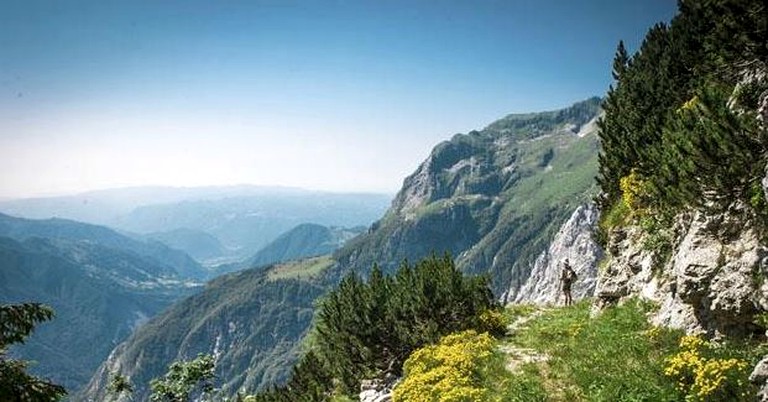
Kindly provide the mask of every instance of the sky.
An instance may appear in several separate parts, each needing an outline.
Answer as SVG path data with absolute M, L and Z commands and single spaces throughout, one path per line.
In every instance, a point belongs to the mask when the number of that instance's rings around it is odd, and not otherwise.
M 637 49 L 646 31 L 656 22 L 668 22 L 676 12 L 675 0 L 519 0 L 297 1 L 289 0 L 147 1 L 0 0 L 0 198 L 65 194 L 97 189 L 147 185 L 193 186 L 243 184 L 291 186 L 330 191 L 395 192 L 437 143 L 459 133 L 480 129 L 506 114 L 557 109 L 595 95 L 602 96 L 611 82 L 611 62 L 619 39 L 632 51 Z

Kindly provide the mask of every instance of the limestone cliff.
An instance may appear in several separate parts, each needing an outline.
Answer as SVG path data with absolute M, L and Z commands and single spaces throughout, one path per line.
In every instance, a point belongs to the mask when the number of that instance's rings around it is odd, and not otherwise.
M 537 257 L 528 279 L 518 292 L 514 287 L 509 289 L 502 298 L 503 302 L 547 304 L 556 304 L 561 297 L 559 280 L 563 261 L 567 258 L 579 277 L 571 290 L 575 300 L 593 296 L 597 273 L 597 265 L 603 254 L 602 248 L 595 241 L 594 234 L 599 214 L 595 204 L 587 204 L 577 208 L 570 217 L 562 226 L 548 248 Z
M 695 211 L 679 215 L 669 233 L 671 247 L 666 255 L 658 248 L 650 247 L 652 236 L 636 225 L 614 230 L 609 237 L 605 266 L 599 275 L 596 293 L 598 307 L 635 295 L 656 302 L 660 307 L 651 319 L 658 324 L 683 329 L 691 333 L 705 333 L 710 336 L 759 334 L 761 330 L 754 322 L 755 315 L 768 309 L 768 266 L 768 249 L 764 240 L 755 230 L 744 224 L 742 207 L 735 206 L 730 211 L 716 215 Z

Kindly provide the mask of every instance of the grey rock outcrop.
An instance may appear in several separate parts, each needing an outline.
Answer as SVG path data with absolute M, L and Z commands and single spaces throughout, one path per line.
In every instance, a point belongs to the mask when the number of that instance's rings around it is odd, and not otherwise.
M 726 213 L 714 216 L 699 211 L 680 215 L 668 233 L 671 250 L 666 257 L 659 249 L 650 246 L 649 235 L 637 226 L 626 227 L 613 232 L 609 239 L 606 270 L 599 275 L 596 293 L 598 307 L 617 302 L 629 296 L 637 296 L 654 301 L 661 306 L 651 319 L 655 324 L 683 329 L 689 333 L 704 333 L 710 336 L 732 335 L 741 336 L 758 333 L 759 329 L 753 322 L 755 314 L 768 310 L 768 286 L 764 261 L 768 256 L 768 249 L 755 231 L 743 225 L 737 207 Z
M 765 175 L 761 181 L 762 188 L 763 190 L 763 194 L 766 199 L 768 199 L 768 165 L 766 165 L 765 170 Z
M 392 376 L 388 376 L 385 380 L 379 379 L 363 380 L 361 383 L 359 398 L 360 402 L 392 402 L 392 392 L 399 380 Z
M 590 203 L 577 208 L 570 217 L 561 227 L 548 248 L 537 257 L 529 277 L 522 287 L 516 293 L 514 288 L 510 288 L 504 296 L 503 302 L 546 304 L 556 304 L 561 295 L 559 282 L 563 261 L 567 258 L 579 277 L 573 286 L 572 293 L 575 300 L 592 296 L 595 289 L 597 273 L 597 264 L 603 256 L 603 249 L 593 240 L 599 214 L 597 207 Z
M 754 384 L 760 389 L 757 396 L 758 398 L 757 400 L 761 402 L 768 402 L 768 354 L 757 364 L 750 375 L 749 380 Z

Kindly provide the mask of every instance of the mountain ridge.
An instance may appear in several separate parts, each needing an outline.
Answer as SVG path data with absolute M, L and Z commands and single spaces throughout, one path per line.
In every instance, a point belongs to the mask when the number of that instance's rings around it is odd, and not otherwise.
M 267 245 L 246 261 L 245 266 L 250 267 L 265 266 L 276 263 L 329 254 L 341 247 L 348 241 L 363 232 L 366 228 L 360 227 L 348 229 L 336 227 L 332 227 L 311 223 L 303 223 L 284 233 Z
M 525 265 L 531 265 L 538 254 L 576 207 L 587 202 L 595 192 L 593 178 L 597 171 L 597 152 L 599 145 L 595 129 L 586 135 L 579 131 L 583 126 L 592 125 L 600 112 L 600 98 L 594 97 L 565 109 L 537 114 L 514 114 L 491 124 L 485 130 L 456 135 L 437 145 L 415 172 L 406 178 L 391 207 L 366 233 L 335 253 L 341 272 L 347 266 L 356 271 L 364 271 L 378 262 L 391 271 L 402 259 L 417 260 L 434 252 L 449 252 L 456 258 L 459 267 L 470 273 L 492 272 L 494 292 L 501 294 L 517 276 L 519 280 L 527 275 Z M 500 263 L 521 260 L 520 267 L 511 270 Z M 546 232 L 545 240 L 540 242 L 534 234 Z M 523 129 L 534 130 L 536 135 L 523 135 Z M 516 237 L 511 233 L 520 230 L 528 232 Z M 543 119 L 541 115 L 557 120 L 553 122 Z M 544 185 L 544 179 L 553 183 Z
M 364 233 L 351 240 L 330 258 L 311 259 L 282 268 L 277 267 L 244 271 L 243 275 L 266 275 L 266 282 L 231 281 L 233 294 L 256 294 L 287 279 L 310 281 L 318 286 L 316 297 L 335 286 L 342 277 L 352 272 L 365 276 L 376 262 L 389 273 L 403 260 L 416 261 L 433 253 L 452 252 L 459 266 L 470 274 L 487 274 L 493 278 L 497 297 L 507 289 L 521 287 L 514 279 L 525 280 L 538 254 L 544 250 L 560 227 L 578 206 L 591 199 L 597 160 L 597 137 L 593 132 L 579 136 L 580 129 L 599 115 L 599 99 L 594 98 L 575 105 L 575 110 L 590 109 L 592 114 L 588 120 L 576 113 L 551 114 L 561 119 L 548 125 L 534 118 L 526 120 L 527 126 L 556 129 L 518 140 L 515 133 L 492 130 L 459 135 L 436 146 L 429 158 L 407 179 L 387 212 Z M 261 348 L 275 360 L 283 362 L 279 371 L 287 376 L 289 366 L 295 362 L 296 343 L 280 343 L 269 330 L 263 329 L 253 333 L 246 344 L 240 344 L 221 352 L 238 357 L 216 374 L 232 380 L 227 389 L 243 384 L 253 387 L 264 387 L 278 379 L 269 374 L 267 368 L 253 363 L 247 351 Z M 80 397 L 84 399 L 103 394 L 106 383 L 105 373 L 119 371 L 143 381 L 160 374 L 171 361 L 180 357 L 174 350 L 163 352 L 162 362 L 137 362 L 142 347 L 163 338 L 157 318 L 137 331 L 128 342 L 119 347 Z M 199 305 L 190 316 L 215 317 L 222 312 L 215 305 L 214 293 L 204 291 L 195 297 Z M 305 333 L 311 320 L 298 315 L 282 316 L 280 324 L 291 328 L 291 333 Z M 276 292 L 267 303 L 278 303 L 289 309 L 306 305 L 307 299 L 294 306 L 291 293 Z M 185 325 L 225 334 L 229 327 L 221 322 L 214 324 L 206 319 Z M 213 353 L 215 344 L 209 340 L 185 345 L 186 351 Z M 554 177 L 555 187 L 543 185 L 544 179 Z M 511 234 L 523 228 L 522 234 L 515 239 Z M 541 205 L 553 200 L 555 207 Z M 249 307 L 231 305 L 230 310 Z M 188 298 L 183 305 L 193 308 Z M 243 374 L 250 379 L 241 383 Z M 516 250 L 521 244 L 526 250 Z
M 36 237 L 95 243 L 108 247 L 133 253 L 156 260 L 160 263 L 172 267 L 177 275 L 184 278 L 195 279 L 201 279 L 207 277 L 207 272 L 195 261 L 183 252 L 171 248 L 159 242 L 154 241 L 142 242 L 123 235 L 107 227 L 58 218 L 53 218 L 40 220 L 19 218 L 0 213 L 0 235 L 20 240 Z

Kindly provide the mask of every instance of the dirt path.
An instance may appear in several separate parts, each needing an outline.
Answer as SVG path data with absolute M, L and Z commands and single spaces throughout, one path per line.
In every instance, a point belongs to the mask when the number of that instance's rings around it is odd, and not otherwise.
M 531 363 L 537 363 L 546 362 L 549 358 L 546 354 L 542 354 L 530 348 L 522 348 L 509 343 L 500 346 L 500 350 L 508 356 L 506 367 L 510 372 L 516 372 L 522 364 Z M 539 309 L 530 314 L 519 317 L 507 327 L 508 336 L 514 335 L 517 332 L 525 328 L 529 322 L 543 314 L 545 310 Z

